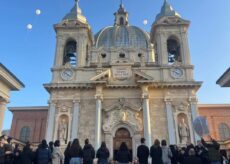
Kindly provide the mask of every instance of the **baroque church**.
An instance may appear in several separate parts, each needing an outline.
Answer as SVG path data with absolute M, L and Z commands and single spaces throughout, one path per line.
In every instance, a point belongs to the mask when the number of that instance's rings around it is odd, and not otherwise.
M 75 138 L 79 138 L 82 144 L 87 137 L 95 148 L 99 148 L 102 141 L 106 142 L 110 152 L 115 152 L 122 142 L 126 142 L 135 157 L 137 147 L 140 143 L 140 138 L 144 137 L 148 146 L 152 145 L 154 139 L 166 139 L 169 144 L 176 144 L 183 145 L 189 142 L 195 143 L 198 139 L 193 129 L 193 121 L 197 116 L 197 100 L 196 93 L 202 83 L 194 80 L 193 72 L 195 67 L 191 64 L 188 37 L 188 31 L 190 22 L 182 18 L 172 7 L 169 3 L 165 0 L 160 12 L 156 17 L 149 32 L 130 24 L 125 6 L 121 3 L 118 10 L 114 13 L 115 19 L 113 25 L 102 28 L 95 36 L 91 31 L 91 27 L 79 6 L 78 0 L 76 0 L 74 7 L 60 22 L 54 25 L 56 33 L 56 49 L 54 63 L 51 69 L 52 73 L 52 79 L 50 83 L 44 84 L 45 89 L 50 93 L 49 107 L 15 107 L 9 108 L 14 116 L 10 135 L 20 139 L 38 142 L 45 137 L 49 141 L 60 140 L 63 146 Z M 17 117 L 22 123 L 16 121 Z

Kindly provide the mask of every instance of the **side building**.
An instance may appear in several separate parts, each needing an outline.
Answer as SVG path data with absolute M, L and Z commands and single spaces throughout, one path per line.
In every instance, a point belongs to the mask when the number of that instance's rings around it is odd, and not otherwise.
M 22 88 L 25 87 L 23 83 L 10 71 L 1 63 L 0 64 L 0 136 L 1 136 L 3 125 L 5 112 L 7 103 L 9 103 L 10 99 L 10 92 L 13 91 L 18 91 Z

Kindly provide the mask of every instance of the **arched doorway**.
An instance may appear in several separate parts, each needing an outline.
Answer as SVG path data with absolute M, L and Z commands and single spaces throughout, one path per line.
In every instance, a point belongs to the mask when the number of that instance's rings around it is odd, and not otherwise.
M 125 128 L 120 128 L 116 131 L 115 136 L 113 140 L 113 156 L 114 160 L 116 158 L 116 154 L 119 149 L 120 146 L 122 142 L 125 142 L 128 147 L 129 150 L 132 156 L 132 139 L 129 131 Z

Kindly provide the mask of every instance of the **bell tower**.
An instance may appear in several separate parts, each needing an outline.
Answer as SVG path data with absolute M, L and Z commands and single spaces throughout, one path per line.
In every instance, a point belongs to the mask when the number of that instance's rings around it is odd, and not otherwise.
M 92 47 L 93 43 L 93 38 L 90 26 L 89 25 L 86 18 L 82 13 L 81 9 L 79 5 L 79 0 L 75 0 L 75 2 L 74 6 L 68 14 L 64 17 L 60 23 L 54 25 L 54 28 L 56 32 L 56 51 L 53 69 L 54 73 L 53 81 L 54 80 L 55 80 L 58 73 L 58 72 L 54 70 L 65 67 L 70 67 L 74 69 L 77 68 L 85 67 L 87 66 L 89 49 Z
M 161 9 L 161 11 L 156 17 L 155 21 L 152 26 L 151 33 L 151 42 L 155 45 L 158 59 L 158 63 L 161 65 L 171 65 L 175 64 L 184 65 L 190 65 L 190 55 L 188 41 L 188 29 L 190 22 L 182 18 L 179 13 L 174 10 L 167 0 L 164 0 L 164 3 Z

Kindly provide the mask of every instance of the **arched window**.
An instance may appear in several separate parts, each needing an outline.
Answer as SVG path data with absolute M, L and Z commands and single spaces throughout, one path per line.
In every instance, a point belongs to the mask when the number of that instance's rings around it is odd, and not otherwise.
M 74 41 L 68 41 L 66 44 L 64 54 L 63 61 L 63 65 L 64 65 L 68 63 L 73 66 L 76 66 L 77 64 L 77 43 Z
M 178 42 L 175 38 L 169 38 L 167 41 L 167 46 L 168 58 L 168 62 L 169 64 L 173 64 L 175 62 L 181 62 L 181 59 L 180 46 Z
M 219 126 L 219 135 L 221 140 L 225 140 L 230 138 L 230 133 L 228 125 L 224 123 L 221 123 Z
M 20 132 L 20 138 L 18 138 L 22 141 L 27 142 L 29 140 L 30 136 L 30 128 L 28 127 L 23 127 Z
M 122 17 L 120 17 L 120 25 L 124 25 L 124 18 Z

